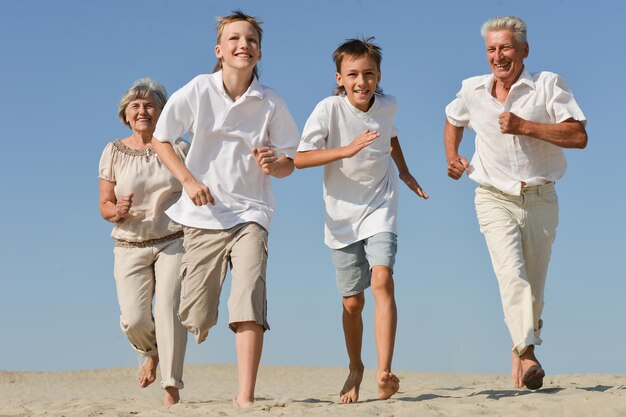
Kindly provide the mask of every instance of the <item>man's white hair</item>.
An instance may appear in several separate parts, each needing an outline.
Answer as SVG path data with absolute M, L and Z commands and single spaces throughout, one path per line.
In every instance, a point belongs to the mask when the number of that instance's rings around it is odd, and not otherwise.
M 501 16 L 490 19 L 483 24 L 481 28 L 481 34 L 483 38 L 486 38 L 487 33 L 495 31 L 508 30 L 512 31 L 517 41 L 523 44 L 527 44 L 527 31 L 525 22 L 521 19 L 515 16 Z

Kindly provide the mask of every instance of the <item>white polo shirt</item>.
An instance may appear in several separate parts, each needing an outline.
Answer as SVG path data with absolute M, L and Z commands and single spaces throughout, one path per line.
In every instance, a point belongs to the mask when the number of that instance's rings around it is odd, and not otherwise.
M 526 136 L 506 134 L 501 133 L 497 117 L 503 112 L 511 112 L 524 119 L 544 123 L 560 123 L 570 118 L 586 123 L 585 117 L 564 80 L 556 74 L 548 72 L 529 73 L 525 68 L 518 80 L 514 83 L 504 105 L 491 95 L 494 78 L 492 74 L 474 77 L 464 80 L 461 88 L 456 97 L 445 109 L 447 119 L 453 126 L 466 127 L 476 132 L 475 152 L 470 164 L 469 177 L 479 184 L 492 186 L 507 194 L 520 195 L 522 180 L 529 186 L 539 185 L 558 180 L 565 174 L 567 165 L 562 148 L 542 140 Z
M 256 222 L 268 230 L 274 210 L 274 202 L 270 177 L 259 168 L 252 154 L 253 147 L 270 146 L 276 154 L 293 158 L 298 142 L 298 129 L 283 99 L 275 91 L 260 84 L 255 78 L 246 93 L 234 103 L 224 90 L 221 71 L 215 73 L 199 75 L 173 94 L 166 104 L 159 119 L 154 135 L 158 140 L 172 143 L 177 138 L 187 133 L 192 144 L 184 162 L 196 179 L 208 187 L 215 200 L 215 205 L 195 206 L 187 194 L 183 192 L 181 198 L 165 212 L 174 220 L 186 226 L 207 229 L 227 229 L 244 222 Z
M 329 149 L 347 145 L 366 129 L 377 130 L 380 134 L 373 144 L 363 149 L 353 157 L 335 161 L 324 166 L 323 194 L 326 212 L 325 231 L 325 242 L 330 248 L 338 249 L 381 232 L 397 233 L 398 186 L 390 152 L 391 146 L 390 139 L 398 135 L 394 125 L 398 104 L 393 96 L 375 96 L 375 100 L 368 112 L 363 112 L 352 105 L 346 96 L 332 96 L 325 99 L 316 106 L 306 123 L 298 151 Z

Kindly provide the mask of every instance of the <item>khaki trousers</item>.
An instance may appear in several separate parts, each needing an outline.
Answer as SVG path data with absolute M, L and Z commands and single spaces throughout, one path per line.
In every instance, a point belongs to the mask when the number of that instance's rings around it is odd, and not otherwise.
M 121 311 L 120 326 L 134 349 L 144 356 L 152 356 L 158 354 L 162 380 L 161 384 L 162 388 L 170 387 L 183 388 L 183 365 L 187 340 L 187 333 L 177 316 L 180 294 L 179 270 L 183 252 L 182 239 L 178 238 L 143 248 L 135 247 L 114 247 L 115 259 L 114 270 L 118 299 Z M 154 310 L 152 303 L 154 298 Z
M 520 196 L 507 195 L 491 187 L 480 186 L 476 189 L 475 204 L 480 229 L 486 240 L 494 271 L 497 277 L 505 320 L 513 342 L 513 351 L 520 356 L 529 345 L 538 345 L 542 343 L 540 336 L 543 323 L 541 317 L 544 305 L 544 290 L 548 267 L 550 261 L 552 245 L 555 239 L 558 222 L 558 201 L 553 182 L 545 185 L 525 188 Z

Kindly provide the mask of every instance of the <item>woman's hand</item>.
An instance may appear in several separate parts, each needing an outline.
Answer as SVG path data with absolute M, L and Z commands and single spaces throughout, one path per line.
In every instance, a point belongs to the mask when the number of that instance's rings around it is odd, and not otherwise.
M 132 201 L 133 193 L 125 196 L 118 196 L 116 203 L 116 214 L 118 221 L 123 219 L 126 215 L 127 216 L 132 206 Z

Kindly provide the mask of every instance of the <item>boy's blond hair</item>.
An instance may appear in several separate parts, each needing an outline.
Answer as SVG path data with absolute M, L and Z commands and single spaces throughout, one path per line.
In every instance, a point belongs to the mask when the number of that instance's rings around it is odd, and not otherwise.
M 252 16 L 246 14 L 240 10 L 234 10 L 231 15 L 217 17 L 217 45 L 220 42 L 225 26 L 231 23 L 239 21 L 245 21 L 251 24 L 257 33 L 259 38 L 259 50 L 261 46 L 263 31 L 261 27 L 262 21 Z M 213 72 L 221 70 L 222 66 L 222 62 L 218 59 L 214 67 Z M 257 66 L 255 65 L 253 72 L 254 77 L 258 78 L 259 77 Z

